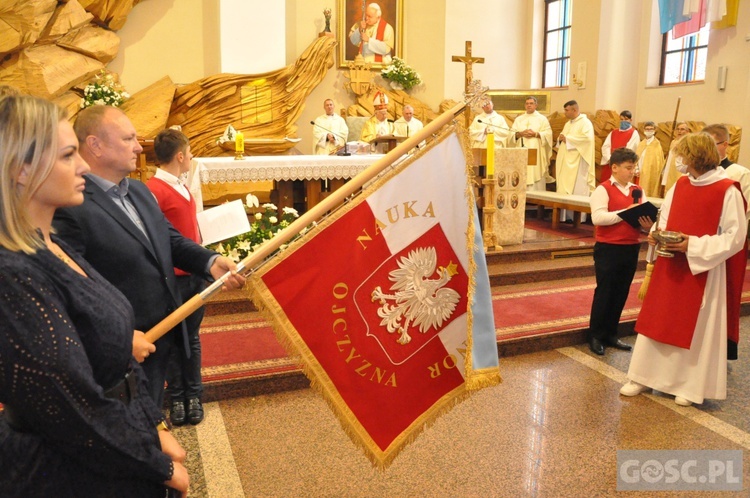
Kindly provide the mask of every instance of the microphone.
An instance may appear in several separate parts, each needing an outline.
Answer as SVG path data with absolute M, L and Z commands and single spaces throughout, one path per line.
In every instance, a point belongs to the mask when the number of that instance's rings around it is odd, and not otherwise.
M 483 124 L 485 124 L 487 128 L 492 127 L 508 131 L 512 131 L 509 128 L 498 125 L 493 124 L 488 122 L 489 123 L 486 123 L 480 119 L 478 119 L 477 122 Z
M 337 137 L 342 139 L 344 142 L 344 151 L 341 155 L 347 156 L 351 155 L 348 150 L 348 144 L 346 141 L 346 137 L 341 134 L 333 132 L 333 131 L 326 128 L 316 123 L 315 121 L 311 120 L 310 123 L 311 125 L 316 126 L 327 132 L 332 134 Z
M 631 194 L 634 202 L 635 204 L 639 204 L 643 194 L 642 190 L 638 189 L 634 189 Z
M 346 137 L 342 134 L 336 133 L 318 124 L 314 121 L 310 121 L 310 125 L 316 126 L 327 132 L 332 134 L 335 136 L 340 138 L 345 141 Z

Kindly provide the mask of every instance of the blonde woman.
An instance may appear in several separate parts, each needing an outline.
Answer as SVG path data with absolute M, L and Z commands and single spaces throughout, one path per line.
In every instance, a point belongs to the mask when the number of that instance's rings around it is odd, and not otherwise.
M 81 258 L 55 237 L 51 225 L 56 208 L 83 203 L 84 175 L 90 170 L 78 153 L 78 141 L 63 111 L 50 102 L 27 96 L 0 96 L 0 295 L 0 401 L 4 406 L 0 421 L 0 494 L 11 496 L 108 496 L 131 497 L 164 496 L 169 487 L 186 496 L 189 480 L 183 461 L 186 454 L 164 425 L 164 417 L 148 395 L 144 373 L 132 356 L 133 312 L 127 300 Z

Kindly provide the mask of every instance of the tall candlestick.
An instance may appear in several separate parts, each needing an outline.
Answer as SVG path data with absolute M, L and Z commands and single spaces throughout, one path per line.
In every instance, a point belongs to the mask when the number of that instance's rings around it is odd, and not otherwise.
M 487 146 L 486 163 L 486 175 L 489 177 L 493 177 L 495 168 L 495 154 L 494 137 L 494 133 L 489 133 L 487 136 L 487 141 L 486 148 Z
M 235 151 L 238 153 L 244 153 L 244 135 L 241 131 L 237 131 L 235 137 Z

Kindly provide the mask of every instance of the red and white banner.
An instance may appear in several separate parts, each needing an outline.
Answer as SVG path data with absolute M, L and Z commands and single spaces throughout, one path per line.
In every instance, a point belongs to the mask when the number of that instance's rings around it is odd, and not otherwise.
M 298 356 L 314 387 L 323 393 L 352 439 L 363 447 L 373 462 L 384 468 L 433 418 L 446 411 L 470 389 L 500 383 L 487 275 L 482 252 L 465 153 L 457 136 L 451 131 L 426 149 L 402 161 L 304 238 L 298 240 L 252 277 L 257 303 L 271 313 L 277 333 L 293 355 Z M 483 341 L 473 337 L 481 332 Z

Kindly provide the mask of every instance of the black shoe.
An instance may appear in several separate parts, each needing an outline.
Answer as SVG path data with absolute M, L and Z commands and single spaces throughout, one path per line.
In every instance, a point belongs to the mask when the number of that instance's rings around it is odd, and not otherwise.
M 632 346 L 616 338 L 612 338 L 614 339 L 609 339 L 606 341 L 606 345 L 609 346 L 614 347 L 614 348 L 626 351 L 630 351 L 632 350 Z
M 196 425 L 200 423 L 204 418 L 204 411 L 201 403 L 198 398 L 192 398 L 188 400 L 188 420 L 192 425 Z
M 183 426 L 186 422 L 186 416 L 185 405 L 183 401 L 174 401 L 171 406 L 170 415 L 170 419 L 173 426 Z
M 605 355 L 605 349 L 604 345 L 600 340 L 592 337 L 589 341 L 589 347 L 592 352 L 598 355 Z

